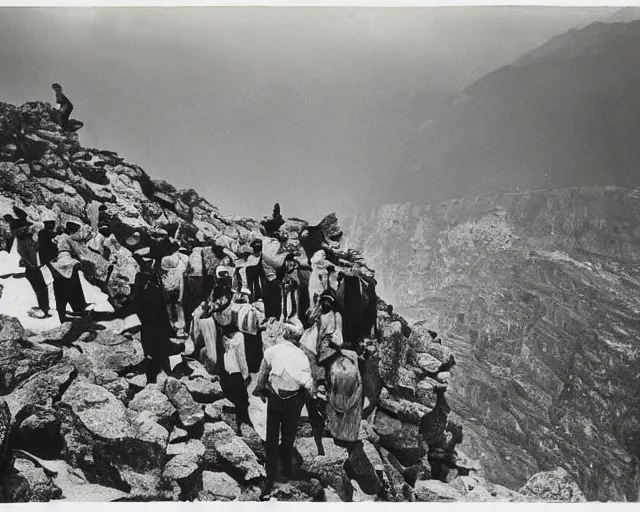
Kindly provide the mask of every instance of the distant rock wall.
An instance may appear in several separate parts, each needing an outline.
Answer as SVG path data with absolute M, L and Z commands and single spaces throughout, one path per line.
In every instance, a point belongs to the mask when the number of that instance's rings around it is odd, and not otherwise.
M 454 352 L 459 366 L 450 389 L 451 407 L 465 419 L 465 451 L 481 461 L 491 480 L 516 490 L 534 473 L 561 466 L 574 476 L 589 499 L 638 499 L 638 442 L 640 434 L 640 407 L 637 365 L 640 347 L 640 189 L 592 188 L 542 191 L 526 194 L 495 194 L 424 206 L 410 204 L 386 206 L 345 223 L 345 244 L 359 250 L 377 273 L 378 293 L 408 319 L 439 332 L 448 348 Z

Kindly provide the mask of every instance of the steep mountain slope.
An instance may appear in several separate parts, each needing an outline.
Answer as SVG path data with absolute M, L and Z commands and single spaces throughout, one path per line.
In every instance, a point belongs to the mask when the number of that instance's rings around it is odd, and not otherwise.
M 640 20 L 626 23 L 594 23 L 582 29 L 569 31 L 515 62 L 483 77 L 464 91 L 445 115 L 431 123 L 427 129 L 404 143 L 404 151 L 412 155 L 413 169 L 399 169 L 407 184 L 407 201 L 436 202 L 462 196 L 471 196 L 499 190 L 521 191 L 578 186 L 609 185 L 630 185 L 637 175 L 636 163 L 640 157 L 640 63 L 636 57 L 640 46 Z
M 640 347 L 640 190 L 595 187 L 519 194 L 492 194 L 426 206 L 410 204 L 389 206 L 355 218 L 345 229 L 348 244 L 361 250 L 369 263 L 378 270 L 379 293 L 412 321 L 422 321 L 442 334 L 446 344 L 456 352 L 460 375 L 452 386 L 452 402 L 465 420 L 467 450 L 481 461 L 491 479 L 514 489 L 535 472 L 562 464 L 576 479 L 589 499 L 637 500 L 640 480 L 640 396 L 638 362 Z

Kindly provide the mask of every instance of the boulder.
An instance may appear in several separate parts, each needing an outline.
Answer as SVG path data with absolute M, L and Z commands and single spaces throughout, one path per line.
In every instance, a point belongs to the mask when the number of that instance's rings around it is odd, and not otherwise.
M 165 466 L 162 475 L 164 479 L 176 482 L 180 488 L 180 499 L 184 501 L 191 500 L 197 496 L 202 472 L 199 466 L 199 457 L 195 457 L 194 454 L 185 452 L 172 458 Z
M 556 470 L 538 473 L 532 476 L 527 482 L 519 491 L 520 494 L 540 501 L 551 502 L 585 502 L 587 501 L 583 493 L 576 483 L 564 468 L 557 468 Z
M 264 464 L 266 461 L 266 444 L 255 430 L 255 429 L 250 426 L 243 423 L 240 428 L 240 433 L 242 439 L 257 457 L 260 463 Z
M 45 502 L 62 498 L 62 491 L 53 481 L 50 474 L 33 460 L 17 455 L 15 458 L 13 468 L 8 471 L 0 483 L 0 487 L 4 487 L 4 501 L 10 503 Z
M 325 493 L 322 484 L 315 478 L 310 480 L 294 480 L 283 483 L 276 483 L 272 491 L 269 496 L 270 500 L 277 501 L 312 502 L 317 502 L 324 501 Z
M 224 397 L 221 387 L 219 382 L 214 382 L 209 378 L 201 376 L 193 376 L 181 380 L 186 385 L 194 400 L 201 403 L 211 403 Z
M 414 353 L 412 359 L 413 365 L 420 369 L 426 374 L 433 376 L 437 375 L 442 365 L 442 364 L 439 360 L 428 353 L 424 352 L 425 353 Z
M 205 414 L 207 421 L 214 422 L 223 421 L 234 429 L 236 425 L 235 406 L 227 399 L 222 399 L 205 406 Z
M 79 341 L 75 343 L 92 363 L 95 370 L 111 370 L 122 376 L 129 372 L 131 369 L 141 364 L 144 359 L 144 354 L 140 342 L 129 337 L 119 335 L 105 329 L 97 332 L 94 340 L 90 342 L 83 342 Z
M 141 391 L 137 393 L 130 402 L 128 406 L 130 410 L 135 411 L 139 413 L 145 411 L 149 412 L 157 423 L 161 425 L 168 430 L 170 430 L 177 412 L 175 407 L 171 403 L 165 394 L 163 394 L 158 384 L 150 384 Z
M 55 410 L 49 407 L 39 406 L 30 406 L 30 415 L 20 422 L 15 430 L 15 438 L 13 442 L 13 447 L 25 450 L 34 455 L 46 459 L 54 459 L 59 458 L 63 446 L 61 432 L 60 433 L 61 421 L 59 415 Z
M 421 419 L 432 409 L 424 405 L 400 398 L 391 395 L 387 389 L 383 389 L 378 404 L 379 409 L 387 413 L 391 416 L 398 418 L 399 420 L 415 424 L 419 424 Z
M 418 383 L 416 390 L 416 401 L 430 409 L 435 407 L 437 396 L 436 389 L 443 389 L 443 384 L 436 381 L 436 380 L 426 377 Z
M 419 426 L 412 423 L 407 423 L 390 416 L 381 410 L 377 410 L 373 426 L 374 430 L 380 437 L 380 445 L 387 449 L 393 454 L 405 465 L 409 466 L 418 463 L 426 451 L 423 445 L 419 431 Z
M 225 422 L 206 423 L 202 440 L 206 448 L 205 461 L 217 460 L 225 469 L 231 475 L 246 482 L 252 482 L 262 479 L 265 475 L 264 469 L 253 452 L 245 442 L 235 434 L 233 430 Z
M 230 476 L 226 473 L 222 472 L 218 472 L 204 471 L 202 475 L 202 489 L 198 495 L 197 501 L 234 501 L 239 499 L 243 491 L 240 485 Z
M 194 439 L 190 439 L 185 442 L 173 443 L 168 444 L 166 450 L 167 455 L 172 456 L 187 454 L 191 456 L 193 460 L 198 461 L 204 456 L 206 449 L 203 443 L 199 440 Z
M 314 440 L 310 438 L 297 439 L 295 446 L 297 453 L 294 460 L 295 465 L 301 473 L 301 476 L 317 478 L 324 486 L 331 486 L 338 494 L 343 501 L 351 501 L 353 496 L 353 488 L 344 467 L 344 464 L 348 457 L 347 450 L 332 443 L 325 443 L 325 456 L 317 455 L 317 449 Z
M 169 435 L 166 429 L 154 422 L 151 413 L 145 411 L 134 417 L 135 411 L 129 414 L 124 404 L 102 387 L 78 379 L 69 388 L 56 406 L 63 414 L 61 431 L 64 439 L 63 457 L 69 464 L 82 470 L 90 482 L 118 488 L 128 492 L 135 488 L 126 478 L 126 474 L 136 481 L 136 474 L 148 475 L 143 480 L 159 480 L 159 475 L 153 474 L 161 468 L 166 457 L 165 450 Z M 148 484 L 140 484 L 143 489 Z
M 454 487 L 449 484 L 436 480 L 425 480 L 423 481 L 418 481 L 415 486 L 416 501 L 429 502 L 438 502 L 443 501 L 448 502 L 463 501 L 463 495 Z
M 379 350 L 380 358 L 379 364 L 380 368 L 380 374 L 384 381 L 389 385 L 396 385 L 399 375 L 398 371 L 406 365 L 408 345 L 404 336 L 401 322 L 397 321 L 389 321 L 385 319 L 379 320 L 378 326 L 380 334 Z
M 182 429 L 175 425 L 170 435 L 169 442 L 170 444 L 177 443 L 182 443 L 188 439 L 188 432 Z
M 46 406 L 51 406 L 53 402 L 73 379 L 77 372 L 73 366 L 64 363 L 60 363 L 48 369 L 35 374 L 25 381 L 17 388 L 5 397 L 12 416 L 16 422 L 21 422 L 26 412 L 22 412 L 25 408 L 37 405 Z
M 205 415 L 203 407 L 195 402 L 186 385 L 173 377 L 168 377 L 164 385 L 163 391 L 171 403 L 177 410 L 182 426 L 189 429 L 202 422 Z
M 28 341 L 23 341 L 12 339 L 0 341 L 0 367 L 2 371 L 0 382 L 0 395 L 8 394 L 20 384 L 35 374 L 53 366 L 62 359 L 63 353 L 61 349 L 47 344 L 35 344 Z M 7 338 L 14 338 L 20 331 L 11 331 L 2 321 L 10 317 L 0 317 L 0 329 L 3 329 Z M 10 322 L 11 325 L 16 326 L 15 322 Z
M 23 328 L 20 322 L 17 318 L 5 315 L 0 315 L 0 344 L 4 344 L 6 342 L 15 342 L 24 339 L 25 333 Z

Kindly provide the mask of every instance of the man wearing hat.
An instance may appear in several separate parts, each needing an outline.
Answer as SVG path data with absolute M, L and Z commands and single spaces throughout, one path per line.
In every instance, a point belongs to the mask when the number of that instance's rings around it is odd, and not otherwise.
M 261 495 L 265 496 L 271 491 L 277 475 L 278 460 L 279 452 L 282 456 L 284 476 L 290 478 L 292 474 L 293 447 L 295 442 L 298 421 L 306 396 L 314 397 L 315 389 L 308 358 L 298 345 L 301 336 L 303 332 L 302 324 L 295 317 L 285 324 L 286 328 L 282 339 L 264 352 L 264 356 L 253 395 L 260 397 L 263 401 L 267 400 L 266 461 L 267 478 Z M 279 451 L 279 438 L 281 434 L 281 442 Z
M 263 253 L 263 244 L 261 239 L 255 239 L 250 243 L 253 252 L 247 259 L 247 263 L 246 274 L 249 288 L 252 293 L 254 300 L 263 299 L 265 308 L 265 317 L 279 319 L 282 312 L 282 296 L 277 274 L 275 270 L 264 260 Z
M 58 250 L 56 245 L 53 240 L 56 236 L 55 225 L 56 227 L 56 220 L 52 217 L 45 217 L 44 222 L 44 228 L 38 232 L 38 251 L 41 265 L 48 265 L 52 259 L 56 257 Z
M 53 286 L 57 309 L 60 322 L 63 323 L 67 321 L 66 309 L 68 303 L 72 308 L 75 313 L 80 313 L 89 309 L 89 305 L 86 301 L 79 276 L 79 258 L 78 243 L 72 239 L 72 235 L 78 232 L 81 226 L 78 222 L 68 221 L 65 226 L 64 232 L 54 239 L 57 249 L 57 256 L 48 263 L 54 280 Z
M 141 342 L 147 365 L 146 374 L 148 383 L 155 383 L 158 375 L 163 369 L 167 375 L 170 371 L 170 339 L 173 334 L 173 328 L 170 322 L 161 283 L 155 268 L 151 250 L 148 246 L 134 252 L 133 256 L 139 265 L 140 269 L 135 278 L 130 301 L 131 308 L 137 315 L 141 324 Z

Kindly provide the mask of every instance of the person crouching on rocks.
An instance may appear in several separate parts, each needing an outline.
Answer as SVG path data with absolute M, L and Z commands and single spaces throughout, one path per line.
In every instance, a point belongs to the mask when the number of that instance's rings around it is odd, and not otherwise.
M 253 394 L 267 402 L 266 455 L 266 471 L 267 475 L 260 497 L 265 498 L 271 491 L 277 477 L 278 455 L 282 455 L 283 471 L 285 478 L 291 478 L 293 471 L 292 462 L 294 445 L 297 432 L 297 426 L 306 395 L 315 399 L 315 387 L 308 359 L 298 345 L 304 329 L 296 317 L 286 323 L 286 329 L 281 340 L 266 350 Z M 281 434 L 281 442 L 279 451 L 279 438 Z
M 167 374 L 171 371 L 169 358 L 171 343 L 170 339 L 173 334 L 173 328 L 169 319 L 161 283 L 154 264 L 150 249 L 146 247 L 135 252 L 134 257 L 140 268 L 135 278 L 130 301 L 131 308 L 137 315 L 141 324 L 141 342 L 147 365 L 146 375 L 148 383 L 155 383 L 161 370 Z
M 87 303 L 79 276 L 80 256 L 79 244 L 71 237 L 80 230 L 80 224 L 73 221 L 66 222 L 64 231 L 53 240 L 57 247 L 57 256 L 50 261 L 49 265 L 53 278 L 53 289 L 59 319 L 61 323 L 67 322 L 67 303 L 75 313 L 82 313 L 90 310 L 92 306 Z
M 55 92 L 55 96 L 57 105 L 58 113 L 58 124 L 65 130 L 68 128 L 69 118 L 73 110 L 73 105 L 67 97 L 63 94 L 61 85 L 57 83 L 52 84 L 52 88 Z

